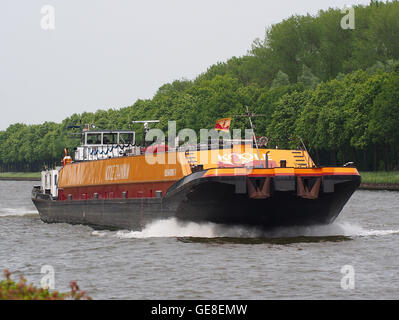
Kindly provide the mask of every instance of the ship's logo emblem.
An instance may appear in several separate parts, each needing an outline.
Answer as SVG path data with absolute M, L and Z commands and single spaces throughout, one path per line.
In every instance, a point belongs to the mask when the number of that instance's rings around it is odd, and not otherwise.
M 119 165 L 110 165 L 106 167 L 105 178 L 106 181 L 127 180 L 129 177 L 130 168 L 129 164 L 123 164 Z
M 261 159 L 259 160 L 258 154 L 242 153 L 243 154 L 237 153 L 230 153 L 232 154 L 218 155 L 218 161 L 219 159 L 218 166 L 221 167 L 249 167 L 258 165 L 263 164 L 266 158 L 265 154 L 261 154 Z M 273 161 L 269 155 L 268 161 L 268 165 L 271 169 L 271 167 L 277 167 L 275 161 Z
M 254 161 L 259 160 L 257 155 L 255 154 L 245 153 L 239 154 L 241 153 L 232 153 L 230 154 L 218 155 L 218 159 L 220 162 L 227 163 L 233 165 L 245 164 Z M 261 160 L 265 160 L 265 156 L 263 153 L 261 156 Z M 271 160 L 270 158 L 269 156 L 269 160 Z

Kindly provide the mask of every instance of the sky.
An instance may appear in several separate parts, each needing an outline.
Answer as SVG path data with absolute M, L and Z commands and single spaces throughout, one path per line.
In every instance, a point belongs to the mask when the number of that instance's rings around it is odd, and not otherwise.
M 17 123 L 36 124 L 48 121 L 60 122 L 74 113 L 93 112 L 99 109 L 119 108 L 132 105 L 138 99 L 151 99 L 161 85 L 180 79 L 193 79 L 215 63 L 225 61 L 232 57 L 245 55 L 256 38 L 264 39 L 266 28 L 294 14 L 316 14 L 320 9 L 337 8 L 359 4 L 367 4 L 371 1 L 331 0 L 281 0 L 277 1 L 257 0 L 129 0 L 46 0 L 0 0 L 0 130 L 5 130 L 10 124 Z

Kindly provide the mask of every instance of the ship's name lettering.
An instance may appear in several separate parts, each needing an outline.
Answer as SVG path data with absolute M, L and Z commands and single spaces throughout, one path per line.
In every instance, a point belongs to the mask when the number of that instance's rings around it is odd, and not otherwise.
M 218 160 L 221 161 L 228 163 L 234 164 L 235 162 L 246 163 L 256 160 L 260 160 L 257 154 L 245 153 L 229 153 L 231 154 L 226 154 L 222 155 L 218 154 Z M 261 154 L 261 160 L 265 160 L 265 154 Z M 270 161 L 271 157 L 269 156 L 268 160 Z
M 121 165 L 110 165 L 106 167 L 105 178 L 106 181 L 125 180 L 129 178 L 130 166 L 127 164 L 123 164 Z

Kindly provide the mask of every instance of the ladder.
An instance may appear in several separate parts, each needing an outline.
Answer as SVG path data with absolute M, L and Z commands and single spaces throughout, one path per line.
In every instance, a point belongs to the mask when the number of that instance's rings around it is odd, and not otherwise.
M 303 168 L 308 167 L 308 163 L 303 150 L 301 151 L 292 151 L 293 156 L 295 160 L 294 166 L 296 167 Z

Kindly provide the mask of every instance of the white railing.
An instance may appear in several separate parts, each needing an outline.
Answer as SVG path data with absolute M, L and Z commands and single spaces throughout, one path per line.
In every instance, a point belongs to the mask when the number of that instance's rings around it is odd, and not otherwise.
M 129 145 L 131 144 L 119 144 L 117 145 L 104 145 L 82 146 L 77 148 L 75 152 L 75 161 L 85 161 L 98 160 L 124 156 L 129 155 L 135 155 L 140 154 L 140 147 Z

